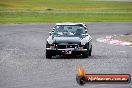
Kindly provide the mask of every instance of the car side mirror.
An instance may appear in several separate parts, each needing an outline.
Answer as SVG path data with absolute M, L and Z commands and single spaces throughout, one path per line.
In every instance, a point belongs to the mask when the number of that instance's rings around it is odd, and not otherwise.
M 54 30 L 51 31 L 54 32 Z
M 52 31 L 53 33 L 55 30 L 55 28 L 53 28 Z
M 87 33 L 87 30 L 85 30 L 85 33 Z
M 52 35 L 51 31 L 50 33 L 49 31 L 49 35 Z

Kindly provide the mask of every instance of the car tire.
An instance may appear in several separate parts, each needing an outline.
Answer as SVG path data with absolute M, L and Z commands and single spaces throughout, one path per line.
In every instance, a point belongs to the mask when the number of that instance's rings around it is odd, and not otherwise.
M 46 50 L 46 57 L 47 59 L 51 59 L 52 58 L 52 54 L 50 53 L 51 52 Z
M 92 50 L 92 45 L 89 51 L 89 56 L 91 56 Z
M 88 58 L 89 54 L 89 49 L 88 51 L 83 53 L 82 56 L 84 58 Z
M 89 44 L 90 43 L 86 44 L 85 48 L 87 48 L 87 51 L 82 53 L 82 57 L 84 58 L 88 58 L 89 54 Z

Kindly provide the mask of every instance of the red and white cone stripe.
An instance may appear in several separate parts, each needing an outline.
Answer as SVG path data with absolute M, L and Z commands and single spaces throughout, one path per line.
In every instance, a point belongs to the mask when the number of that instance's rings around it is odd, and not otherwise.
M 132 45 L 132 42 L 127 42 L 118 40 L 112 39 L 112 36 L 107 36 L 103 38 L 101 38 L 95 39 L 99 42 L 102 42 L 110 44 L 119 45 L 127 46 L 131 45 Z M 131 47 L 132 47 L 132 46 L 129 46 Z

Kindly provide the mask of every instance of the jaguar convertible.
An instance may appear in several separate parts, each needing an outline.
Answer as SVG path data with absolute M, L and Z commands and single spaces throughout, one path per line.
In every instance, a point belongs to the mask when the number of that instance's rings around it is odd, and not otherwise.
M 83 23 L 56 23 L 55 27 L 52 30 L 52 32 L 49 32 L 49 37 L 47 38 L 46 45 L 46 58 L 52 58 L 52 56 L 61 55 L 80 55 L 84 58 L 89 58 L 87 57 L 91 56 L 92 50 L 92 39 L 88 32 L 88 30 L 87 26 Z

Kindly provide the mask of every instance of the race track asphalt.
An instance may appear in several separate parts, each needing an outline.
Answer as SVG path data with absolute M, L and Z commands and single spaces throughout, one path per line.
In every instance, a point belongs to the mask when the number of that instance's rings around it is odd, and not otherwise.
M 52 59 L 46 59 L 45 56 L 45 48 L 46 38 L 47 38 L 49 34 L 48 33 L 52 28 L 56 24 L 52 23 L 22 24 L 0 24 L 0 88 L 132 88 L 132 83 L 128 84 L 87 84 L 83 86 L 78 85 L 76 82 L 76 75 L 77 71 L 76 70 L 77 66 L 82 65 L 85 70 L 86 68 L 86 72 L 90 74 L 112 74 L 110 73 L 117 74 L 128 74 L 132 75 L 132 47 L 126 46 L 120 46 L 97 42 L 96 39 L 102 37 L 109 35 L 132 33 L 132 23 L 125 23 L 121 22 L 121 23 L 116 22 L 110 23 L 104 23 L 98 22 L 100 23 L 86 23 L 89 29 L 89 33 L 90 33 L 93 39 L 93 49 L 92 56 L 88 58 L 83 58 L 75 56 L 75 57 L 68 56 L 60 57 L 55 57 Z

